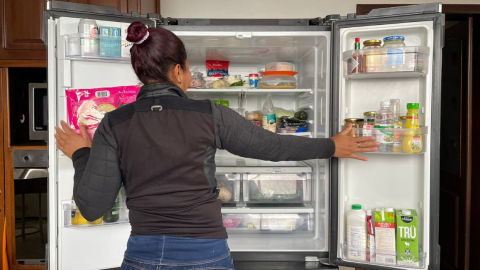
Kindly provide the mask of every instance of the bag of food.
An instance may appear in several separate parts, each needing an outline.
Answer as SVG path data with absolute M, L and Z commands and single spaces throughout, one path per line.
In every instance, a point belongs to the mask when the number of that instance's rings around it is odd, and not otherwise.
M 140 86 L 122 86 L 118 87 L 113 87 L 90 89 L 72 89 L 66 90 L 68 122 L 71 128 L 75 130 L 77 134 L 80 134 L 79 124 L 84 124 L 91 139 L 92 139 L 96 129 L 103 118 L 105 114 L 134 101 L 139 90 Z
M 215 77 L 220 76 L 218 77 L 228 76 L 229 74 L 229 62 L 227 61 L 219 61 L 207 60 L 206 62 L 207 76 L 210 77 Z

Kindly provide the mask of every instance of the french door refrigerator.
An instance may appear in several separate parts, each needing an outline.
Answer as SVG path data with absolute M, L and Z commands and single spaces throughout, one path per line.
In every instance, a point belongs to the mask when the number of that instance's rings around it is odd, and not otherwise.
M 52 127 L 67 119 L 65 90 L 134 85 L 139 83 L 131 67 L 129 57 L 87 56 L 75 49 L 82 38 L 90 38 L 78 34 L 78 20 L 86 18 L 95 20 L 98 26 L 125 28 L 133 21 L 140 20 L 150 27 L 162 27 L 174 32 L 185 43 L 191 68 L 206 74 L 205 60 L 229 60 L 229 73 L 244 76 L 258 72 L 269 62 L 292 62 L 296 73 L 296 89 L 254 89 L 247 87 L 223 89 L 188 89 L 187 94 L 190 98 L 228 101 L 230 107 L 242 114 L 262 109 L 268 93 L 272 94 L 273 106 L 287 110 L 304 110 L 308 115 L 308 130 L 292 135 L 320 138 L 330 137 L 342 130 L 345 118 L 363 118 L 364 112 L 379 110 L 381 100 L 400 99 L 402 116 L 407 114 L 406 103 L 419 103 L 418 117 L 421 128 L 411 130 L 398 129 L 403 146 L 406 138 L 413 138 L 422 145 L 418 149 L 407 143 L 414 154 L 404 150 L 363 154 L 370 159 L 367 163 L 350 159 L 310 160 L 299 162 L 269 162 L 242 158 L 219 149 L 216 155 L 218 188 L 228 188 L 222 209 L 223 222 L 229 234 L 228 241 L 237 269 L 319 269 L 343 266 L 373 269 L 439 269 L 440 248 L 438 244 L 439 186 L 439 155 L 441 51 L 443 45 L 444 17 L 441 13 L 441 3 L 373 10 L 368 16 L 330 16 L 324 18 L 290 20 L 178 19 L 156 17 L 148 19 L 120 13 L 113 8 L 49 1 L 45 12 L 46 42 L 48 46 L 49 118 Z M 75 211 L 72 195 L 74 170 L 71 161 L 54 146 L 54 129 L 49 129 L 49 235 L 47 247 L 47 269 L 104 269 L 120 267 L 130 231 L 127 209 L 120 209 L 120 222 L 95 224 L 74 225 L 72 221 Z M 378 249 L 376 256 L 390 255 L 390 260 L 374 261 L 374 249 L 361 248 L 356 250 L 347 241 L 347 214 L 354 204 L 360 204 L 365 211 L 380 208 L 412 209 L 417 211 L 416 240 L 407 244 L 420 246 L 418 251 L 412 248 L 413 264 L 401 265 L 402 255 L 389 248 L 383 255 Z M 366 40 L 380 40 L 388 36 L 403 36 L 406 47 L 354 51 L 355 38 Z M 395 239 L 383 239 L 379 246 L 395 244 Z M 364 129 L 355 129 L 352 135 L 358 136 Z M 391 133 L 393 139 L 398 138 L 399 133 Z

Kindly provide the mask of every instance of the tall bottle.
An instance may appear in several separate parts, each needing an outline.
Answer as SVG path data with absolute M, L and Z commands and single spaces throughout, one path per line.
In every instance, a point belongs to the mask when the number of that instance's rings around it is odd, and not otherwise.
M 120 193 L 119 193 L 116 198 L 115 203 L 112 209 L 105 213 L 103 217 L 103 221 L 106 223 L 110 223 L 117 222 L 119 219 L 120 215 L 119 211 L 120 205 Z
M 378 152 L 393 152 L 393 138 L 394 132 L 393 134 L 394 124 L 394 113 L 390 109 L 390 101 L 382 101 L 380 105 L 381 109 L 376 113 L 375 124 L 375 131 L 376 141 L 381 143 L 378 148 Z
M 356 37 L 358 38 L 355 38 L 355 51 L 352 56 L 354 63 L 352 63 L 353 67 L 354 67 L 352 70 L 352 74 L 363 73 L 364 62 L 363 55 L 360 50 L 360 38 Z
M 394 114 L 394 128 L 397 129 L 402 129 L 403 127 L 402 120 L 401 122 L 400 115 L 400 99 L 391 99 L 390 102 L 390 109 Z M 393 152 L 397 153 L 402 152 L 402 131 L 400 130 L 394 130 L 393 145 Z
M 407 103 L 407 118 L 405 126 L 406 129 L 403 136 L 403 145 L 402 143 L 404 153 L 418 153 L 422 151 L 423 147 L 423 139 L 420 131 L 419 118 L 419 112 L 418 114 L 419 107 L 419 103 Z
M 272 99 L 271 93 L 269 93 L 265 102 L 263 106 L 262 123 L 262 127 L 266 130 L 268 130 L 275 133 L 276 131 L 276 121 Z
M 347 214 L 347 246 L 348 250 L 347 255 L 348 259 L 352 260 L 361 261 L 366 261 L 366 237 L 367 239 L 366 230 L 366 213 L 359 204 L 354 204 L 351 209 Z
M 99 41 L 98 36 L 99 32 L 98 27 L 95 20 L 87 19 L 80 19 L 78 26 L 78 31 L 80 35 L 80 39 L 81 55 L 92 56 L 99 56 Z

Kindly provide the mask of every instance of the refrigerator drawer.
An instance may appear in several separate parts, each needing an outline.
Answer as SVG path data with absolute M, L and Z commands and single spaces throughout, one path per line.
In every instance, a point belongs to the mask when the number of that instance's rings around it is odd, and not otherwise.
M 243 174 L 243 200 L 245 203 L 256 204 L 268 204 L 303 203 L 311 201 L 312 183 L 311 184 L 312 178 L 311 173 L 305 173 L 277 174 L 274 173 L 270 174 Z
M 229 233 L 284 233 L 307 232 L 313 232 L 314 218 L 313 213 L 303 213 L 299 214 L 223 214 L 222 217 L 223 223 Z
M 241 175 L 233 173 L 218 173 L 215 175 L 217 182 L 217 188 L 219 192 L 219 198 L 223 204 L 236 203 L 240 201 L 241 181 Z

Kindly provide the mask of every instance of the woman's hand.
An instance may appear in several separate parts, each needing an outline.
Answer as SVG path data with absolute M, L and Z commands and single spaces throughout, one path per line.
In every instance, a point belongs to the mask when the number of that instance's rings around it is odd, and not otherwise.
M 381 144 L 379 142 L 375 142 L 375 137 L 350 137 L 347 135 L 352 129 L 351 123 L 347 128 L 334 136 L 332 138 L 335 143 L 336 148 L 335 152 L 334 157 L 343 158 L 352 158 L 364 161 L 369 160 L 365 157 L 356 155 L 353 153 L 362 152 L 375 152 L 379 149 L 376 148 Z
M 79 125 L 80 130 L 82 135 L 79 135 L 66 124 L 68 123 L 61 121 L 62 128 L 59 127 L 55 127 L 57 133 L 55 135 L 57 148 L 58 147 L 67 157 L 72 158 L 73 153 L 77 150 L 81 148 L 87 147 L 91 147 L 91 141 L 86 129 L 85 125 Z

